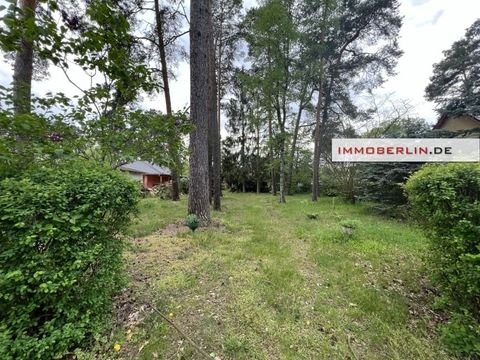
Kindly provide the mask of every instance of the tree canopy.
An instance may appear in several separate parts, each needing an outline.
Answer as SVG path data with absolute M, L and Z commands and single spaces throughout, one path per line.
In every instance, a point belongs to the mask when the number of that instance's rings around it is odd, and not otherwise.
M 478 114 L 480 111 L 480 19 L 472 24 L 467 30 L 463 38 L 453 43 L 452 47 L 444 52 L 444 58 L 433 67 L 433 74 L 430 79 L 430 83 L 425 90 L 427 99 L 436 103 L 437 112 L 451 114 Z

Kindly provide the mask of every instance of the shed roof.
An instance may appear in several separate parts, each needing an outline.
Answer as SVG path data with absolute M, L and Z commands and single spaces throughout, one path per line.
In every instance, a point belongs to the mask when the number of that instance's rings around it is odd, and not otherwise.
M 466 114 L 454 116 L 446 113 L 442 115 L 434 126 L 433 129 L 441 129 L 445 123 L 449 118 L 453 118 L 457 117 L 466 116 L 471 118 L 476 121 L 480 123 L 480 117 L 472 114 Z
M 133 161 L 135 162 L 125 164 L 120 166 L 120 170 L 126 171 L 135 172 L 148 175 L 171 175 L 171 172 L 169 168 L 160 166 L 146 161 Z

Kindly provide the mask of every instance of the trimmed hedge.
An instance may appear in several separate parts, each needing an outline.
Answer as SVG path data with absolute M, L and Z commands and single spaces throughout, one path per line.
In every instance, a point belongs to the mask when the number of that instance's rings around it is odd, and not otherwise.
M 422 223 L 431 242 L 429 261 L 429 265 L 434 283 L 439 288 L 441 295 L 438 304 L 451 313 L 449 321 L 441 329 L 443 336 L 452 351 L 458 354 L 480 355 L 480 164 L 449 164 L 447 165 L 428 165 L 410 177 L 405 187 L 417 219 Z
M 0 359 L 43 359 L 60 357 L 81 342 L 102 331 L 112 311 L 112 296 L 123 285 L 122 262 L 122 234 L 129 222 L 130 215 L 136 206 L 138 191 L 136 185 L 118 172 L 83 162 L 72 162 L 66 164 L 30 170 L 20 177 L 4 179 L 0 184 Z

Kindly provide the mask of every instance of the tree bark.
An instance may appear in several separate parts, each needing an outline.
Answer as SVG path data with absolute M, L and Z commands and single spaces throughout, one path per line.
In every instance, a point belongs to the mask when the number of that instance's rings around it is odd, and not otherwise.
M 213 209 L 219 211 L 221 210 L 221 157 L 220 134 L 220 130 L 218 126 L 216 128 L 216 140 L 214 144 L 213 162 L 214 176 L 214 183 L 213 204 Z
M 161 70 L 163 85 L 167 116 L 170 118 L 172 115 L 171 96 L 170 94 L 168 72 L 165 47 L 164 30 L 164 19 L 162 11 L 160 9 L 159 0 L 154 0 L 156 24 L 156 28 L 158 40 L 158 48 L 160 56 L 161 66 Z M 179 179 L 180 165 L 180 161 L 178 153 L 178 150 L 173 142 L 169 144 L 169 151 L 172 163 L 171 169 L 172 187 L 171 196 L 173 201 L 178 201 L 180 198 Z
M 212 204 L 213 196 L 213 164 L 212 160 L 213 150 L 213 140 L 214 136 L 213 131 L 213 127 L 211 123 L 211 119 L 209 119 L 208 138 L 208 185 L 209 201 L 210 205 Z M 211 101 L 209 101 L 209 105 L 210 109 L 209 112 L 211 113 L 212 106 Z M 209 83 L 209 94 L 211 90 Z
M 283 105 L 281 109 L 280 102 L 278 96 L 276 96 L 276 101 L 277 119 L 279 127 L 280 136 L 278 149 L 279 151 L 280 164 L 279 175 L 279 190 L 280 194 L 279 203 L 286 203 L 285 194 L 285 139 L 284 120 L 282 120 L 282 110 L 285 117 L 286 112 Z
M 317 201 L 319 194 L 319 179 L 320 157 L 321 134 L 322 108 L 323 92 L 325 71 L 324 66 L 324 59 L 322 56 L 320 59 L 320 77 L 318 89 L 318 97 L 317 102 L 315 119 L 314 142 L 314 154 L 312 168 L 312 201 Z M 320 37 L 319 42 L 322 47 L 325 43 L 325 31 L 322 31 Z M 324 26 L 325 28 L 325 23 L 327 16 L 327 9 L 324 8 L 322 18 L 323 18 Z
M 279 188 L 280 192 L 279 203 L 286 203 L 286 161 L 285 156 L 286 134 L 285 127 L 287 116 L 287 98 L 288 86 L 290 82 L 289 69 L 290 43 L 287 39 L 287 43 L 283 45 L 282 49 L 283 51 L 283 61 L 284 71 L 282 80 L 277 80 L 274 88 L 275 90 L 275 107 L 277 115 L 277 119 L 279 134 L 278 141 L 279 161 L 280 159 Z M 270 61 L 268 64 L 270 70 Z
M 332 78 L 329 80 L 325 79 L 323 83 L 323 90 L 322 113 L 322 118 L 321 122 L 320 129 L 326 129 L 328 123 L 329 109 L 331 101 L 332 82 Z M 327 145 L 326 141 L 326 135 L 325 131 L 320 131 L 319 153 L 319 157 L 322 158 L 322 155 L 325 155 L 326 145 Z M 318 171 L 321 173 L 321 170 Z
M 260 164 L 260 124 L 259 119 L 257 119 L 256 124 L 256 194 L 260 194 L 261 183 Z
M 212 134 L 213 135 L 212 142 L 212 183 L 213 209 L 218 211 L 221 210 L 221 161 L 220 128 L 218 116 L 219 113 L 217 109 L 218 104 L 217 101 L 217 96 L 216 63 L 215 57 L 216 49 L 213 35 L 212 33 L 211 40 L 210 53 L 211 60 L 211 79 L 212 85 L 211 90 L 212 112 L 211 116 Z
M 209 99 L 211 108 L 210 118 L 209 143 L 211 155 L 209 160 L 211 165 L 210 168 L 211 201 L 213 205 L 214 210 L 221 210 L 221 169 L 220 165 L 221 159 L 220 138 L 220 134 L 217 116 L 217 93 L 216 70 L 216 63 L 215 59 L 216 47 L 214 41 L 213 33 L 209 41 L 209 63 L 210 81 L 209 85 L 210 95 Z
M 240 107 L 241 125 L 240 156 L 241 170 L 241 175 L 242 193 L 246 192 L 245 178 L 246 168 L 246 163 L 245 150 L 246 138 L 245 129 L 246 125 L 245 120 L 244 105 L 243 107 L 244 99 L 242 94 L 241 97 L 241 103 Z
M 216 144 L 218 153 L 217 166 L 215 173 L 218 178 L 218 183 L 217 187 L 218 195 L 217 193 L 218 210 L 221 210 L 221 204 L 222 188 L 221 184 L 222 164 L 222 160 L 221 129 L 221 102 L 223 95 L 222 88 L 223 74 L 222 69 L 223 63 L 222 59 L 223 47 L 223 7 L 222 9 L 222 20 L 220 21 L 220 25 L 218 41 L 218 49 L 217 60 L 218 64 L 217 73 L 217 105 L 216 109 L 217 113 L 217 129 L 218 133 L 217 138 L 218 144 Z M 215 207 L 215 199 L 214 201 L 214 209 Z
M 306 87 L 302 90 L 299 108 L 294 126 L 294 131 L 293 135 L 291 148 L 290 153 L 290 159 L 287 176 L 287 190 L 290 195 L 293 191 L 292 187 L 293 167 L 295 158 L 296 146 L 301 118 L 305 105 L 305 101 Z
M 221 85 L 223 73 L 222 72 L 222 60 L 221 53 L 222 41 L 221 36 L 219 40 L 218 51 L 218 55 L 217 62 L 218 60 L 217 77 L 217 121 L 219 129 L 220 129 L 221 121 L 221 106 L 222 92 Z
M 285 194 L 286 193 L 285 188 L 285 142 L 282 140 L 280 144 L 280 150 L 279 148 L 280 156 L 280 197 L 279 202 L 282 203 L 286 203 L 286 199 Z
M 190 135 L 190 153 L 189 166 L 190 170 L 189 185 L 188 210 L 189 214 L 195 214 L 203 224 L 208 224 L 210 220 L 209 201 L 208 170 L 208 128 L 210 118 L 209 109 L 209 91 L 208 87 L 209 81 L 208 52 L 211 33 L 211 9 L 209 0 L 192 0 L 190 4 L 190 62 L 191 90 L 190 112 L 191 120 L 195 128 Z
M 273 122 L 272 115 L 271 106 L 269 103 L 268 112 L 268 123 L 269 145 L 269 155 L 271 170 L 270 172 L 271 176 L 271 192 L 273 196 L 277 196 L 276 181 L 276 177 L 274 160 L 273 143 L 273 137 L 272 120 Z
M 312 201 L 317 201 L 319 194 L 319 177 L 320 155 L 320 143 L 321 137 L 320 130 L 321 132 L 322 111 L 323 85 L 323 79 L 321 79 L 319 84 L 318 97 L 316 109 L 315 123 L 314 138 L 314 154 L 312 168 L 313 172 L 312 181 Z
M 13 102 L 15 115 L 26 114 L 30 113 L 31 109 L 31 89 L 33 70 L 33 43 L 32 32 L 27 30 L 27 25 L 33 25 L 35 20 L 35 13 L 37 4 L 37 0 L 20 0 L 18 5 L 21 11 L 19 21 L 23 32 L 20 39 L 19 46 L 16 53 L 15 58 L 13 80 Z
M 294 131 L 291 145 L 289 163 L 287 177 L 287 190 L 290 195 L 293 191 L 292 187 L 293 167 L 295 158 L 296 146 L 298 136 L 299 128 L 301 117 L 303 110 L 303 106 L 301 105 L 298 112 L 296 120 L 294 126 Z
M 208 63 L 209 81 L 207 85 L 209 94 L 208 99 L 209 112 L 208 135 L 208 176 L 209 198 L 209 203 L 212 204 L 213 198 L 213 151 L 214 146 L 213 144 L 215 136 L 215 127 L 212 121 L 216 121 L 216 113 L 214 119 L 210 116 L 213 115 L 214 106 L 213 102 L 215 101 L 212 95 L 214 83 L 215 71 L 212 64 L 213 61 L 212 56 L 212 43 L 213 39 L 210 35 L 208 46 Z

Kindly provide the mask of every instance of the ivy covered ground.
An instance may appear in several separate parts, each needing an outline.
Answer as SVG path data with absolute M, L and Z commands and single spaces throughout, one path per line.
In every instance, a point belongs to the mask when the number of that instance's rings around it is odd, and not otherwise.
M 97 344 L 96 357 L 102 356 L 129 359 L 203 359 L 202 355 L 179 330 L 212 358 L 225 359 L 448 359 L 435 331 L 435 324 L 442 319 L 431 310 L 434 292 L 424 278 L 422 260 L 427 243 L 421 232 L 411 225 L 371 215 L 365 206 L 346 204 L 337 199 L 325 198 L 314 204 L 305 196 L 293 196 L 283 205 L 270 195 L 240 194 L 226 193 L 223 200 L 223 211 L 213 214 L 215 221 L 211 228 L 192 233 L 182 225 L 185 213 L 185 199 L 177 203 L 150 198 L 142 200 L 140 215 L 130 229 L 131 238 L 127 258 L 130 286 L 117 298 L 116 329 L 102 344 Z M 352 231 L 343 231 L 341 224 L 353 223 L 357 227 Z M 178 329 L 167 322 L 162 316 L 171 321 Z

